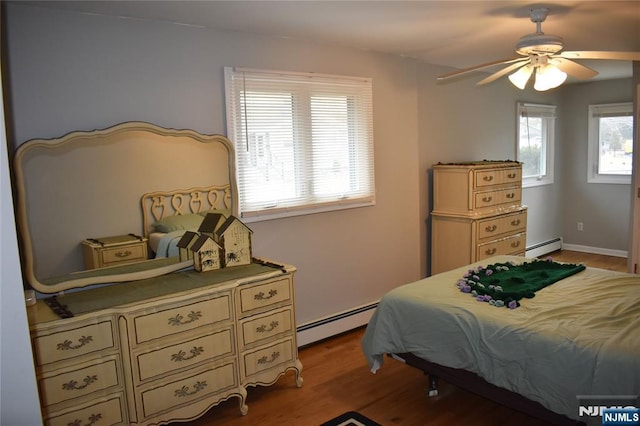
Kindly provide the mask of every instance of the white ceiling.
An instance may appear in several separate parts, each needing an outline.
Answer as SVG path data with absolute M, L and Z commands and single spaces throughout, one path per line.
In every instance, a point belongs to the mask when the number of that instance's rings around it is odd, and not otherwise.
M 550 9 L 550 15 L 542 25 L 543 32 L 564 38 L 565 50 L 587 50 L 640 51 L 640 1 L 560 1 L 541 3 L 522 1 L 333 1 L 198 1 L 188 0 L 166 1 L 35 1 L 19 0 L 14 3 L 83 12 L 173 22 L 198 26 L 313 41 L 374 51 L 414 58 L 429 63 L 457 68 L 463 68 L 491 61 L 516 57 L 513 47 L 521 36 L 535 32 L 535 24 L 530 21 L 529 8 L 543 6 Z M 580 61 L 599 71 L 599 78 L 616 78 L 631 76 L 631 63 L 627 61 L 600 61 Z

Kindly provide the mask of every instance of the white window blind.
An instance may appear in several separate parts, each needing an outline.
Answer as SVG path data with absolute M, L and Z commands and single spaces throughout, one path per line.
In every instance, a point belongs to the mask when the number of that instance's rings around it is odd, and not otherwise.
M 241 217 L 256 219 L 278 217 L 369 205 L 375 202 L 372 114 L 372 79 L 301 73 L 294 73 L 234 68 L 225 68 L 227 123 L 228 135 L 236 147 L 236 165 Z

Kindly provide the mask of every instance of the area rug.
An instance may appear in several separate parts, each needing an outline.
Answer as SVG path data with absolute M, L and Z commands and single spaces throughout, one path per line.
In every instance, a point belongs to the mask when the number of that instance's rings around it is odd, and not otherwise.
M 343 414 L 322 424 L 321 426 L 381 426 L 380 424 L 354 411 L 350 411 Z

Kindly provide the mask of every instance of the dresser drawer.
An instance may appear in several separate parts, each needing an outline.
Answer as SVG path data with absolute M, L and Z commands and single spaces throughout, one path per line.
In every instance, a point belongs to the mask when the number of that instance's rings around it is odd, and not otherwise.
M 190 366 L 234 353 L 233 335 L 232 330 L 228 328 L 212 334 L 163 348 L 144 353 L 137 356 L 139 375 L 139 380 L 143 381 L 152 377 Z
M 474 202 L 473 209 L 481 209 L 493 207 L 501 205 L 519 205 L 522 198 L 522 191 L 520 187 L 512 187 L 514 188 L 509 188 L 491 191 L 474 193 Z
M 519 212 L 519 213 L 478 221 L 478 238 L 481 240 L 494 239 L 501 236 L 523 232 L 526 230 L 526 211 Z
M 78 426 L 89 425 L 108 426 L 125 424 L 125 412 L 123 397 L 122 393 L 115 395 L 92 402 L 91 405 L 69 412 L 62 414 L 55 414 L 50 417 L 45 419 L 45 425 L 50 426 Z
M 167 336 L 173 334 L 191 330 L 198 327 L 207 326 L 224 321 L 232 320 L 231 297 L 228 293 L 212 299 L 138 316 L 134 320 L 136 342 L 140 343 Z
M 104 266 L 109 266 L 113 264 L 122 264 L 145 260 L 147 259 L 146 243 L 139 243 L 121 247 L 106 248 L 101 251 L 102 262 Z
M 86 364 L 82 367 L 70 371 L 60 372 L 51 372 L 45 375 L 39 380 L 41 396 L 45 405 L 50 405 L 87 395 L 94 392 L 107 389 L 113 386 L 119 385 L 117 360 L 113 357 L 104 358 L 92 364 Z
M 288 339 L 265 347 L 260 348 L 250 352 L 243 353 L 241 358 L 243 375 L 243 379 L 252 375 L 294 360 L 295 355 L 293 339 Z
M 526 238 L 526 233 L 521 233 L 505 238 L 490 242 L 485 244 L 481 244 L 477 246 L 477 260 L 482 260 L 496 255 L 513 254 L 520 254 L 525 252 Z
M 494 186 L 513 184 L 520 184 L 522 179 L 520 167 L 515 167 L 511 168 L 504 168 L 484 170 L 479 170 L 475 172 L 475 181 L 474 183 L 476 188 L 484 188 Z
M 147 239 L 130 234 L 124 235 L 94 239 L 87 239 L 82 242 L 86 269 L 92 269 L 110 266 L 125 264 L 147 260 Z
M 33 345 L 37 364 L 41 366 L 58 361 L 72 358 L 107 349 L 114 348 L 113 330 L 111 321 L 107 320 L 99 323 L 87 325 L 62 331 L 38 335 L 33 338 Z
M 142 402 L 142 407 L 145 418 L 163 411 L 168 411 L 175 407 L 182 405 L 189 404 L 193 401 L 199 400 L 207 396 L 237 387 L 236 377 L 237 373 L 234 363 L 230 362 L 195 375 L 141 392 Z
M 254 310 L 273 306 L 283 302 L 291 302 L 292 293 L 291 288 L 291 280 L 286 278 L 260 284 L 243 286 L 239 287 L 239 305 L 240 314 L 243 315 Z
M 294 321 L 293 316 L 293 310 L 291 306 L 283 309 L 263 315 L 251 317 L 241 323 L 240 330 L 241 336 L 240 341 L 243 348 L 254 343 L 259 343 L 283 334 L 284 333 L 292 333 Z

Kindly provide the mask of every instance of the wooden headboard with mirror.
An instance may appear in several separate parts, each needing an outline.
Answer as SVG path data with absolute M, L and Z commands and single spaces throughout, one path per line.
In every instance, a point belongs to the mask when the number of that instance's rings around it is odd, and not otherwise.
M 235 159 L 231 142 L 222 135 L 204 135 L 191 130 L 168 129 L 144 122 L 127 122 L 102 130 L 72 132 L 57 139 L 37 139 L 24 142 L 16 151 L 14 167 L 16 182 L 17 221 L 20 232 L 24 274 L 30 285 L 39 292 L 50 293 L 95 284 L 122 282 L 153 277 L 185 268 L 177 259 L 152 259 L 125 266 L 117 266 L 86 271 L 81 243 L 84 239 L 132 234 L 149 236 L 152 222 L 163 216 L 205 211 L 212 208 L 221 208 L 237 216 L 237 191 L 235 181 Z M 183 201 L 190 205 L 189 210 L 182 208 Z

